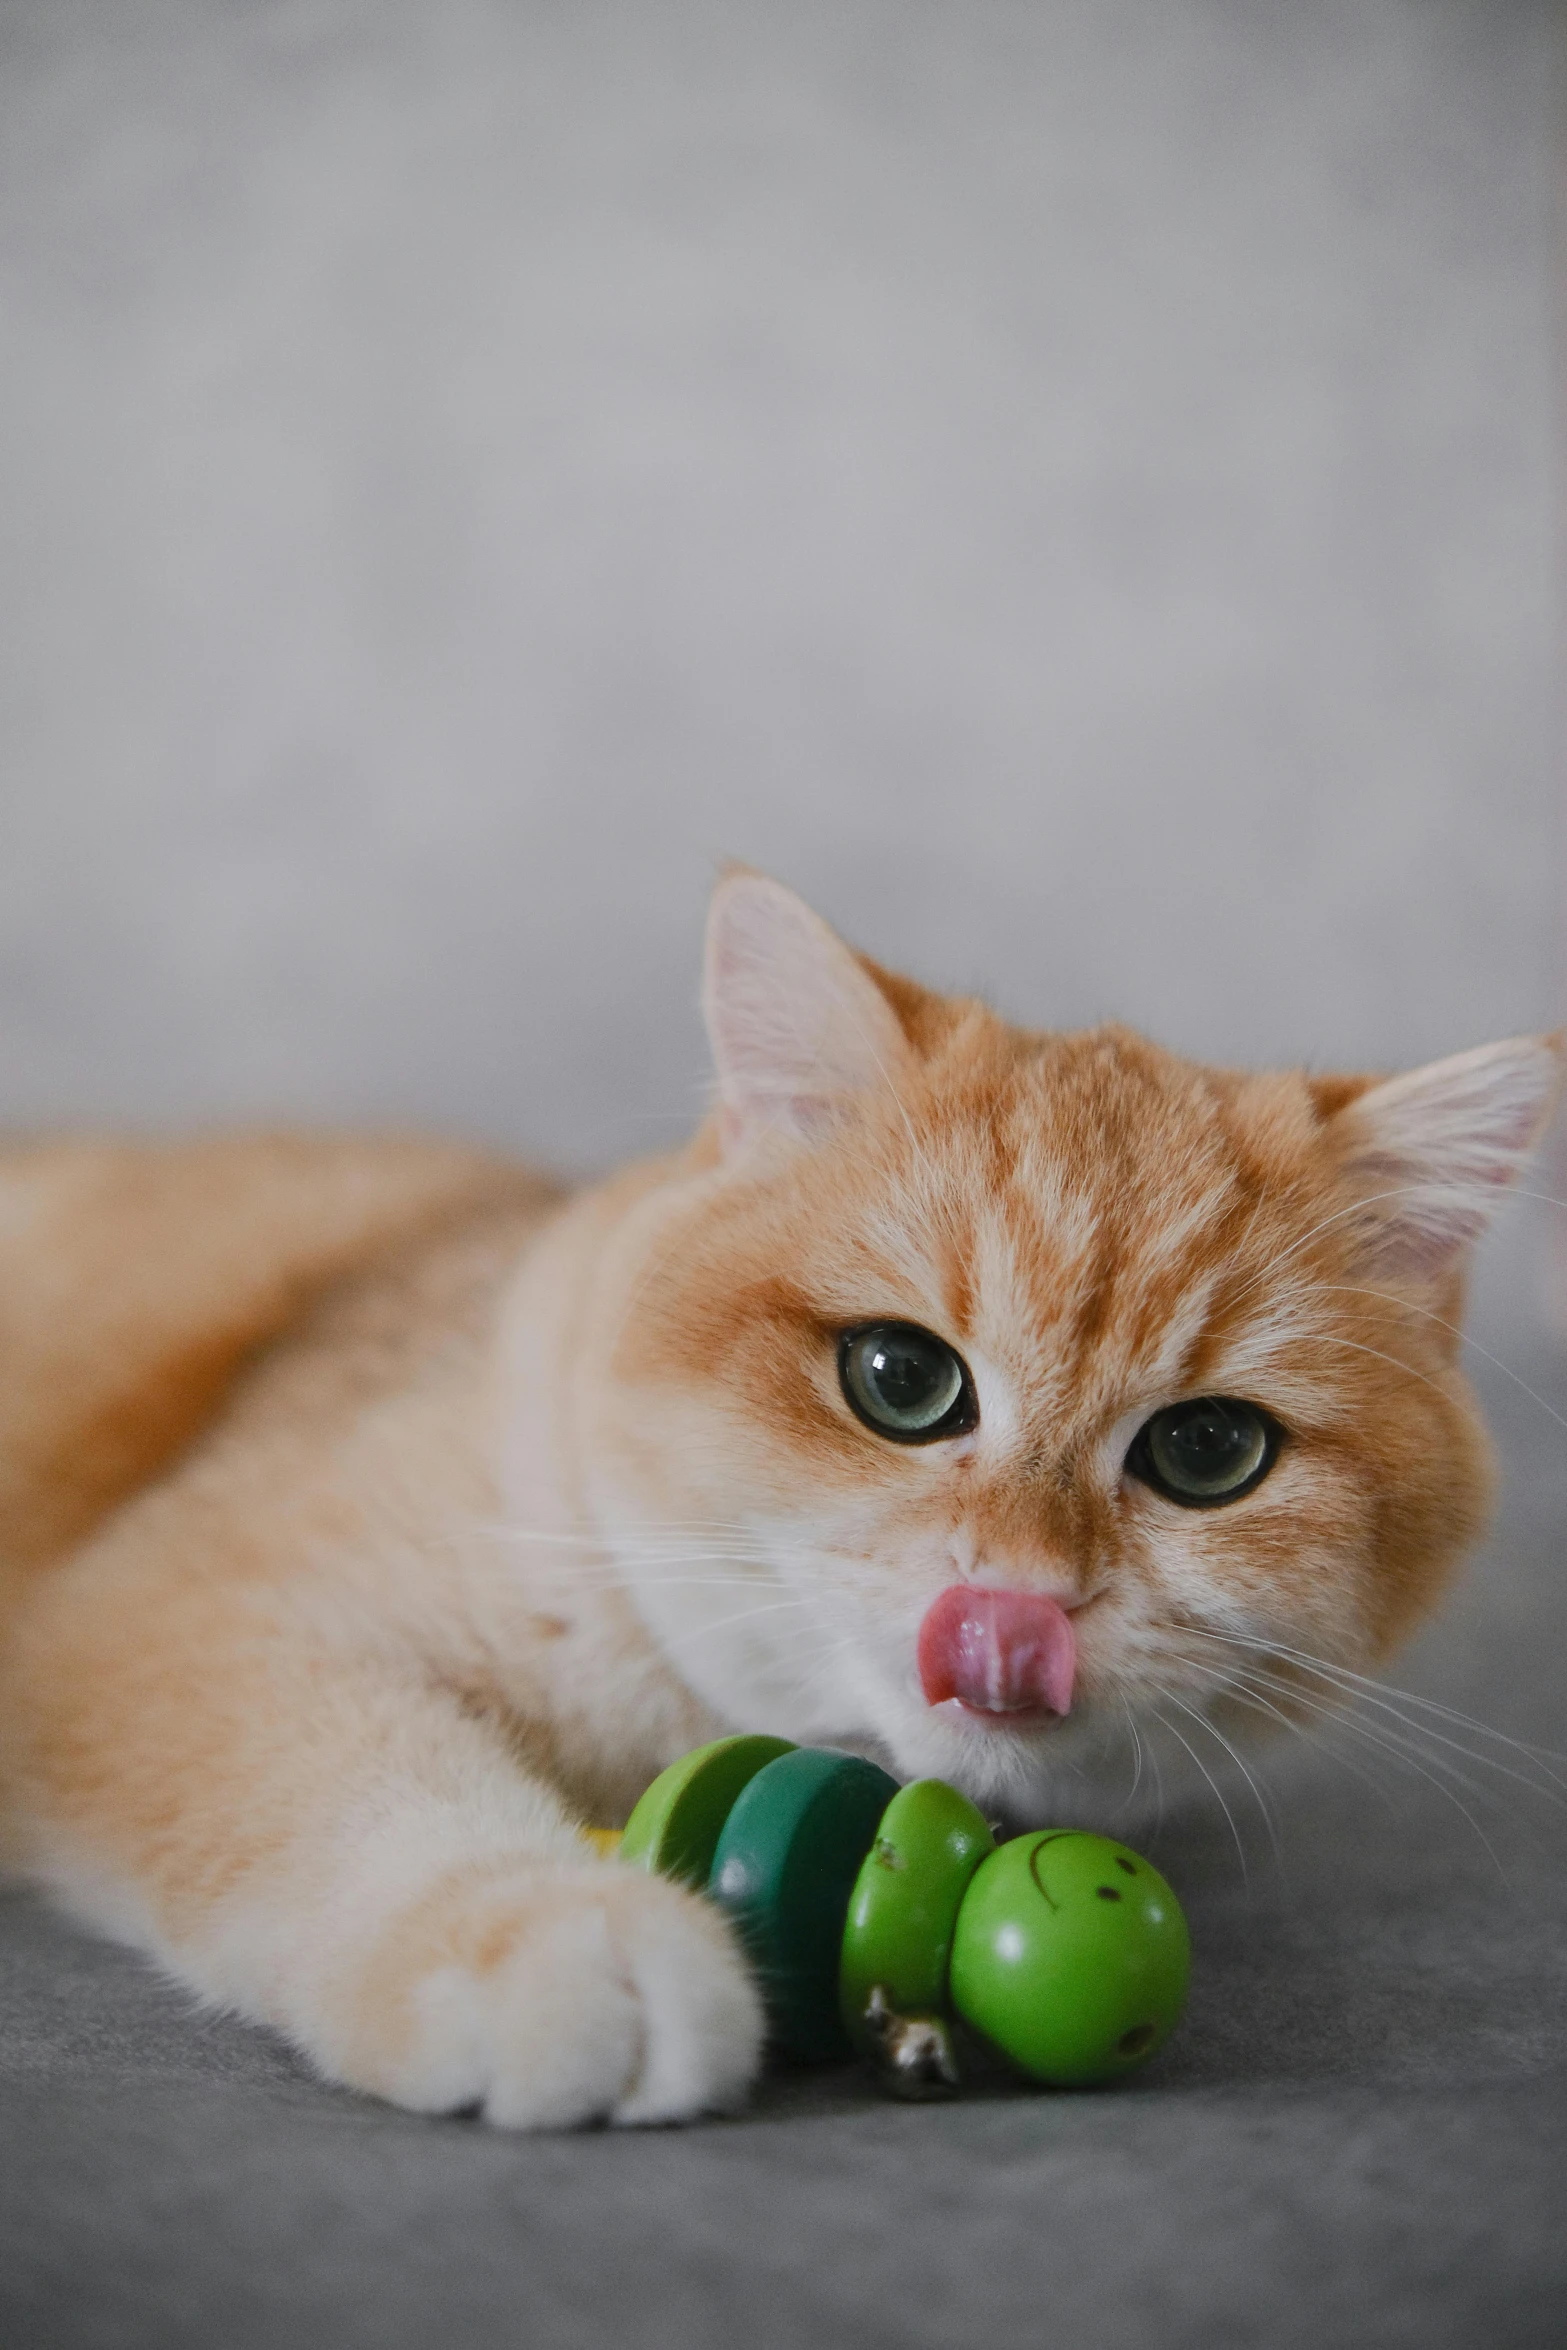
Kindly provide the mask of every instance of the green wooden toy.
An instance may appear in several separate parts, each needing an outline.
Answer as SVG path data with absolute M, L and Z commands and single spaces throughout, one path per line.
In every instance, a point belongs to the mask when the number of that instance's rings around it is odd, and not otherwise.
M 997 1846 L 987 1822 L 964 1796 L 935 1779 L 901 1787 L 869 1761 L 830 1749 L 796 1748 L 779 1739 L 737 1737 L 718 1741 L 673 1765 L 643 1795 L 620 1842 L 621 1857 L 705 1888 L 736 1922 L 759 1974 L 776 2050 L 804 2062 L 830 2061 L 856 2050 L 875 2059 L 885 2083 L 900 2094 L 921 2095 L 957 2084 L 962 2025 L 1029 2081 L 1074 2088 L 1116 2080 L 1147 2060 L 1166 2041 L 1184 2006 L 1190 1956 L 1186 1922 L 1170 1886 L 1146 1860 L 1112 1839 L 1074 1830 L 1034 1831 Z
M 899 1790 L 888 1774 L 861 1758 L 827 1749 L 797 1749 L 766 1765 L 740 1793 L 720 1835 L 709 1881 L 709 1895 L 735 1920 L 759 1973 L 775 2045 L 781 2053 L 806 2062 L 825 2062 L 851 2053 L 837 2009 L 839 1962 L 850 1893 L 883 1814 Z
M 945 2036 L 925 2028 L 910 2039 L 902 2025 L 927 2026 L 945 2010 L 952 1941 L 960 1907 L 976 1869 L 995 1846 L 990 1828 L 976 1808 L 956 1790 L 939 1780 L 921 1780 L 902 1787 L 887 1807 L 851 1892 L 843 1934 L 839 1979 L 840 2015 L 858 2050 L 895 2069 L 942 2080 L 954 2068 Z
M 721 1832 L 739 1794 L 764 1767 L 794 1749 L 791 1741 L 760 1735 L 726 1737 L 698 1748 L 661 1773 L 639 1800 L 619 1840 L 618 1855 L 623 1860 L 703 1889 L 707 1885 Z
M 1148 1862 L 1110 1838 L 1062 1830 L 1022 1836 L 1002 1846 L 979 1865 L 958 1913 L 949 1985 L 956 2013 L 1030 2079 L 1053 2086 L 1085 2086 L 1113 2080 L 1152 2056 L 1176 2025 L 1186 1996 L 1190 1957 L 1187 1924 L 1169 1885 Z

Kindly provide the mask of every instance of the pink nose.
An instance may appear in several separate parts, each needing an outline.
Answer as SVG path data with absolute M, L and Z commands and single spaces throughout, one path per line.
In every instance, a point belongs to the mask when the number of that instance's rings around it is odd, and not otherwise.
M 992 1716 L 1045 1710 L 1062 1717 L 1070 1710 L 1076 1658 L 1075 1637 L 1069 1617 L 1056 1601 L 1040 1594 L 959 1584 L 949 1587 L 931 1604 L 920 1629 L 917 1656 L 923 1692 L 931 1706 L 955 1699 L 971 1710 Z

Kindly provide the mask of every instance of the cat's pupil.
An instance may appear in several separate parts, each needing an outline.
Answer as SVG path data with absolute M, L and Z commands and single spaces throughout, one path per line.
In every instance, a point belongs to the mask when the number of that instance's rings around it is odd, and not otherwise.
M 860 1418 L 881 1433 L 905 1441 L 921 1441 L 954 1432 L 971 1422 L 969 1379 L 961 1359 L 945 1341 L 914 1325 L 873 1325 L 847 1334 L 840 1347 L 840 1375 L 846 1398 Z
M 1253 1405 L 1234 1399 L 1209 1397 L 1178 1405 L 1154 1415 L 1139 1433 L 1127 1466 L 1170 1498 L 1190 1503 L 1214 1502 L 1238 1498 L 1266 1473 L 1276 1448 L 1276 1432 L 1268 1418 Z
M 877 1342 L 866 1356 L 867 1376 L 879 1400 L 899 1415 L 923 1415 L 948 1384 L 947 1367 L 927 1347 L 896 1339 Z
M 1259 1435 L 1256 1429 L 1221 1403 L 1204 1403 L 1170 1421 L 1159 1430 L 1159 1451 L 1192 1483 L 1223 1485 L 1231 1482 L 1238 1468 L 1242 1474 L 1251 1466 Z

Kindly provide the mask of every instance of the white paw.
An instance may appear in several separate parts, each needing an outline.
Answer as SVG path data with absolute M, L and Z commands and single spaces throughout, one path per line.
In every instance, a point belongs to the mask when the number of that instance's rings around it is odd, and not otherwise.
M 451 1881 L 392 1929 L 357 1987 L 347 2049 L 325 2052 L 331 2069 L 398 2102 L 428 2111 L 477 2106 L 496 2125 L 521 2128 L 563 2127 L 602 2120 L 628 2124 L 672 2122 L 737 2104 L 757 2071 L 764 2036 L 761 2002 L 724 1920 L 700 1898 L 668 1882 L 614 1865 L 567 1863 Z

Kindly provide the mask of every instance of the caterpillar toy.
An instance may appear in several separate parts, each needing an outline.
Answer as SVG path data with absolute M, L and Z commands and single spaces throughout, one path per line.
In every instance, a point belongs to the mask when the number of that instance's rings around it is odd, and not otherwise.
M 962 2027 L 1028 2080 L 1060 2087 L 1106 2083 L 1134 2069 L 1161 2047 L 1181 2015 L 1189 1973 L 1188 1928 L 1171 1888 L 1146 1860 L 1108 1837 L 1070 1830 L 1028 1832 L 998 1845 L 980 1811 L 954 1788 L 933 1778 L 901 1786 L 871 1762 L 837 1750 L 797 1747 L 777 1737 L 731 1736 L 700 1748 L 668 1767 L 645 1792 L 621 1835 L 591 1830 L 594 1841 L 628 1861 L 700 1888 L 733 1918 L 760 1977 L 775 2051 L 808 2064 L 864 2054 L 895 2092 L 919 2096 L 958 2085 Z

